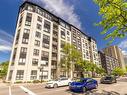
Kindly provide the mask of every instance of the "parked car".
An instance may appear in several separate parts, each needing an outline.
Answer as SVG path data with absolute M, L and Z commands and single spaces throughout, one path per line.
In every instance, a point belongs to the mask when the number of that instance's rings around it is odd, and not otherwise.
M 67 86 L 72 82 L 71 79 L 63 77 L 55 80 L 52 80 L 48 82 L 47 82 L 45 87 L 48 88 L 56 88 L 62 86 Z
M 118 82 L 117 81 L 115 76 L 104 76 L 106 77 L 102 77 L 100 80 L 100 83 L 106 84 L 110 84 Z
M 80 81 L 73 82 L 69 85 L 69 89 L 72 91 L 77 92 L 86 92 L 87 90 L 96 89 L 98 87 L 98 83 L 95 79 L 89 78 L 83 78 L 79 80 Z

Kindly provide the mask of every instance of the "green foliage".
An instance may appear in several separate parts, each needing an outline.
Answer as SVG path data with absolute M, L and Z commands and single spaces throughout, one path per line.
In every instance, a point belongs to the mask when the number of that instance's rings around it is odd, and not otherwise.
M 116 38 L 124 38 L 126 36 L 127 30 L 127 1 L 125 0 L 94 0 L 94 1 L 99 7 L 99 13 L 98 11 L 99 15 L 103 16 L 102 17 L 102 21 L 101 21 L 96 25 L 102 26 L 103 28 L 103 32 L 102 30 L 101 34 L 106 34 L 106 37 L 104 38 L 105 40 L 110 39 L 109 43 L 107 44 L 111 44 L 115 39 Z
M 96 71 L 97 74 L 102 74 L 102 76 L 105 72 L 105 70 L 103 68 L 99 67 L 95 64 L 89 61 L 85 60 L 81 61 L 83 62 L 79 62 L 81 63 L 79 64 L 81 68 L 82 71 L 84 72 L 88 71 L 92 72 L 92 77 L 96 76 L 94 75 Z
M 112 72 L 113 75 L 117 75 L 120 76 L 124 75 L 124 70 L 123 70 L 120 68 L 115 68 Z
M 2 78 L 6 76 L 8 68 L 9 62 L 10 61 L 5 61 L 7 62 L 2 62 L 0 65 L 1 69 L 0 73 L 0 77 L 2 77 Z
M 33 80 L 33 83 L 40 83 L 40 80 Z
M 61 59 L 61 60 L 60 64 L 63 69 L 64 66 L 64 68 L 68 73 L 69 74 L 70 70 L 72 69 L 72 65 L 77 64 L 75 63 L 80 63 L 81 59 L 82 61 L 82 56 L 80 52 L 76 49 L 75 48 L 74 46 L 68 43 L 66 43 L 62 51 L 63 51 L 64 55 Z M 68 76 L 69 76 L 69 75 L 68 75 Z

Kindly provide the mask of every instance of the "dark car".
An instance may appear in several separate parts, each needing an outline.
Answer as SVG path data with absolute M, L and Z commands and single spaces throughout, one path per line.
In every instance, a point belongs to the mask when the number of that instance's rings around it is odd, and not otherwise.
M 102 77 L 100 80 L 100 83 L 106 84 L 110 84 L 118 82 L 117 81 L 115 76 L 104 76 L 106 77 Z
M 91 78 L 84 78 L 80 79 L 80 81 L 74 82 L 73 82 L 69 85 L 69 89 L 72 91 L 77 92 L 84 92 L 88 90 L 94 89 L 98 87 L 98 82 L 95 80 Z

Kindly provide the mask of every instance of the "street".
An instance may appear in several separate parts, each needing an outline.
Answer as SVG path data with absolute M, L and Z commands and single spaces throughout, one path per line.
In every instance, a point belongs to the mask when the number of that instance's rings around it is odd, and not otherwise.
M 121 78 L 117 80 L 119 81 L 118 82 L 113 84 L 99 84 L 98 88 L 96 89 L 90 90 L 92 91 L 88 91 L 85 93 L 76 93 L 69 91 L 68 86 L 66 87 L 61 87 L 54 89 L 49 89 L 45 88 L 45 83 L 41 84 L 26 84 L 18 85 L 20 84 L 13 85 L 9 86 L 11 85 L 6 85 L 1 83 L 0 88 L 0 95 L 127 95 L 127 78 Z

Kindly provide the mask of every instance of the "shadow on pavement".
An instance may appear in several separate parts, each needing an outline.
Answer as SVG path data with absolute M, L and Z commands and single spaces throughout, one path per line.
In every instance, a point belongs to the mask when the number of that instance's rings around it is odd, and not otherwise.
M 95 90 L 91 90 L 84 93 L 70 92 L 72 91 L 66 90 L 66 91 L 72 95 L 120 95 L 120 93 L 113 91 L 106 91 L 104 90 L 100 92 L 99 93 L 97 89 L 93 89 Z M 125 95 L 127 95 L 126 93 Z

